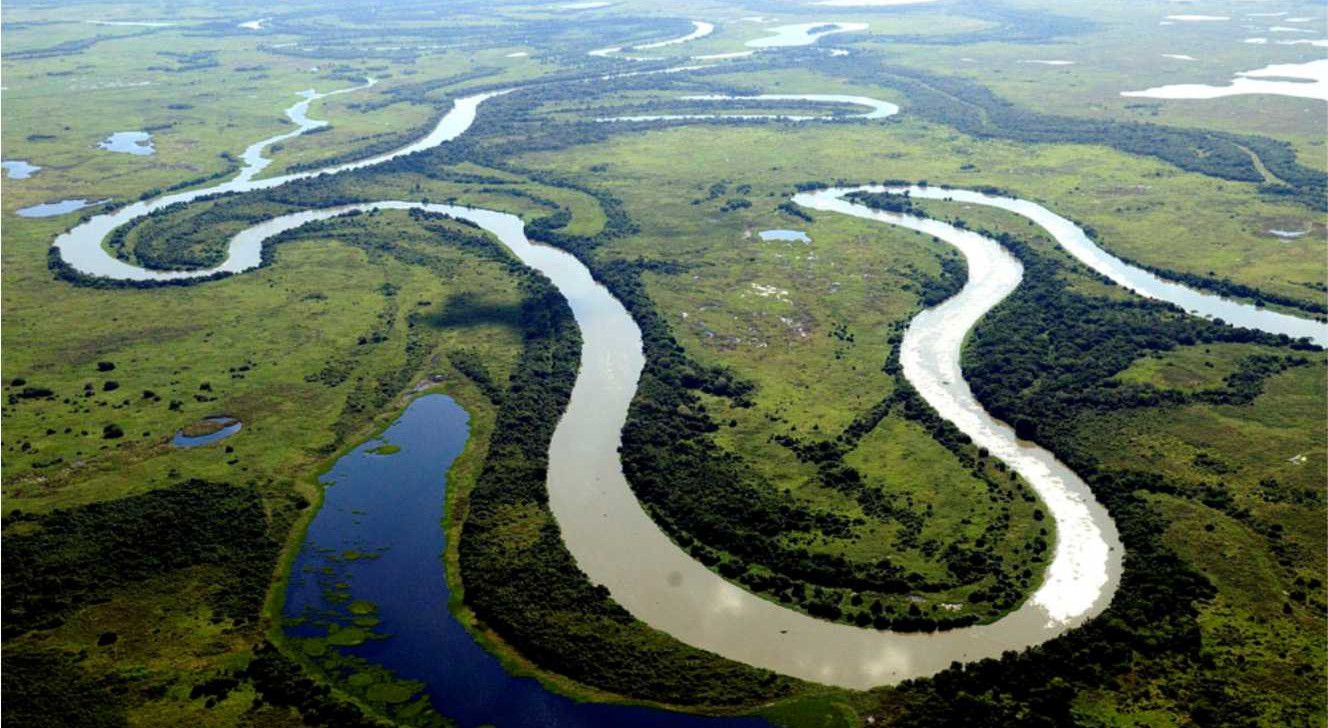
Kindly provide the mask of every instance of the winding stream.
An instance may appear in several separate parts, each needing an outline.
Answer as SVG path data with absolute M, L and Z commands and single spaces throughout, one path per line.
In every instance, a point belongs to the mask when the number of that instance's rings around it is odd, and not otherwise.
M 829 35 L 839 33 L 863 31 L 869 29 L 869 24 L 860 22 L 811 22 L 787 25 L 764 29 L 770 35 L 747 41 L 744 45 L 751 48 L 778 48 L 810 45 Z
M 969 281 L 959 294 L 911 321 L 900 352 L 905 375 L 934 408 L 1020 473 L 1042 497 L 1059 527 L 1054 557 L 1043 583 L 1021 607 L 997 623 L 932 634 L 898 634 L 821 621 L 766 600 L 729 583 L 677 547 L 643 510 L 624 479 L 617 451 L 621 430 L 644 363 L 640 330 L 621 304 L 570 253 L 529 242 L 521 218 L 501 212 L 448 205 L 401 201 L 383 201 L 298 212 L 271 219 L 235 235 L 222 265 L 201 271 L 149 271 L 115 259 L 101 246 L 105 236 L 117 227 L 159 208 L 208 194 L 268 189 L 316 175 L 364 168 L 451 140 L 467 130 L 488 93 L 462 98 L 425 138 L 394 152 L 317 171 L 258 180 L 238 178 L 213 188 L 173 195 L 91 218 L 54 241 L 63 259 L 82 273 L 134 280 L 200 277 L 219 272 L 239 273 L 258 266 L 263 242 L 275 234 L 351 211 L 422 209 L 468 220 L 493 233 L 519 260 L 546 275 L 570 303 L 583 337 L 581 366 L 569 404 L 550 445 L 548 484 L 550 503 L 568 548 L 590 579 L 607 587 L 613 598 L 644 622 L 690 644 L 739 661 L 810 680 L 852 688 L 864 688 L 932 674 L 957 661 L 970 661 L 1036 645 L 1081 623 L 1107 606 L 1119 580 L 1121 553 L 1113 523 L 1079 479 L 1044 450 L 1016 440 L 1010 428 L 988 416 L 974 400 L 959 368 L 959 351 L 964 335 L 983 314 L 1016 288 L 1023 274 L 1019 262 L 992 240 L 937 221 L 876 212 L 841 199 L 850 190 L 827 190 L 795 196 L 796 203 L 913 229 L 953 243 L 969 260 Z M 1199 312 L 1218 297 L 1194 293 Z M 1060 240 L 1065 230 L 1048 227 Z
M 712 33 L 716 27 L 712 24 L 704 21 L 691 21 L 695 29 L 686 35 L 660 41 L 652 42 L 631 46 L 630 50 L 651 50 L 684 43 L 704 37 Z M 614 46 L 589 51 L 588 55 L 595 57 L 606 58 L 624 50 L 624 46 Z M 630 59 L 634 60 L 649 60 L 647 59 Z
M 329 97 L 366 89 L 376 85 L 377 81 L 369 77 L 364 84 L 329 92 L 319 93 L 311 89 L 301 92 L 303 100 L 285 110 L 286 116 L 297 125 L 296 129 L 257 142 L 246 149 L 241 156 L 244 166 L 231 183 L 242 183 L 250 181 L 270 165 L 272 160 L 263 156 L 263 151 L 273 145 L 303 134 L 314 129 L 328 126 L 328 121 L 311 119 L 307 115 L 312 102 Z
M 680 100 L 741 102 L 746 101 L 799 101 L 853 105 L 867 107 L 870 111 L 836 117 L 823 117 L 804 115 L 776 114 L 670 114 L 604 117 L 595 118 L 596 122 L 636 122 L 690 120 L 780 120 L 797 122 L 819 120 L 854 119 L 876 120 L 897 114 L 900 108 L 892 103 L 864 96 L 839 94 L 763 94 L 748 96 L 712 95 L 683 95 Z
M 1169 302 L 1193 314 L 1220 319 L 1229 324 L 1299 338 L 1306 337 L 1321 346 L 1328 346 L 1328 324 L 1275 311 L 1192 289 L 1126 263 L 1103 250 L 1075 223 L 1034 202 L 962 189 L 910 186 L 869 186 L 846 190 L 832 190 L 816 194 L 816 200 L 853 191 L 906 193 L 917 199 L 944 200 L 999 208 L 1023 216 L 1043 228 L 1069 253 L 1086 265 L 1124 288 L 1145 297 Z

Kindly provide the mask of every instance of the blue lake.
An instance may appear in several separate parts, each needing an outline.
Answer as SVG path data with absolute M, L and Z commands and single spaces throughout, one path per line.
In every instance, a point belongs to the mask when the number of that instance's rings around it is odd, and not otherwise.
M 151 134 L 147 132 L 135 131 L 128 131 L 124 132 L 116 132 L 99 144 L 100 148 L 108 151 L 143 156 L 153 155 L 155 151 L 151 141 Z
M 48 203 L 43 203 L 29 207 L 20 209 L 16 211 L 19 216 L 37 218 L 54 216 L 76 211 L 88 207 L 99 204 L 106 201 L 92 201 L 81 199 L 71 199 Z
M 337 607 L 323 597 L 334 583 L 349 583 L 351 598 L 374 603 L 381 623 L 374 631 L 392 636 L 341 650 L 392 669 L 399 677 L 423 682 L 435 708 L 467 728 L 491 724 L 500 728 L 548 727 L 553 728 L 770 728 L 764 720 L 707 718 L 645 708 L 576 702 L 547 690 L 534 679 L 510 676 L 495 657 L 483 650 L 447 608 L 450 595 L 442 560 L 446 536 L 440 522 L 444 514 L 445 474 L 468 440 L 468 414 L 451 399 L 440 394 L 418 398 L 380 438 L 363 444 L 339 459 L 322 480 L 327 486 L 323 505 L 311 524 L 294 564 L 283 613 L 290 618 L 311 617 L 285 629 L 294 637 L 322 636 L 326 631 L 311 622 L 332 618 Z M 393 454 L 375 454 L 370 451 L 387 443 L 401 448 Z M 335 558 L 349 551 L 370 554 L 372 558 Z
M 758 233 L 761 240 L 776 240 L 806 242 L 812 242 L 806 233 L 802 231 L 779 229 L 772 230 L 765 230 Z
M 215 418 L 207 418 L 208 422 L 229 423 L 215 431 L 204 435 L 194 436 L 187 436 L 181 431 L 176 433 L 172 440 L 171 444 L 176 447 L 196 447 L 211 444 L 226 438 L 242 430 L 242 423 L 234 418 L 222 417 Z
M 7 161 L 0 161 L 0 165 L 5 171 L 8 178 L 13 179 L 25 179 L 30 177 L 42 168 L 22 160 L 9 160 Z

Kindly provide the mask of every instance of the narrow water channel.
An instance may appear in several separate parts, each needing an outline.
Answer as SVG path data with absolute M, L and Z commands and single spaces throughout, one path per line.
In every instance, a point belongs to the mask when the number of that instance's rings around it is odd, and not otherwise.
M 1279 312 L 1197 290 L 1161 277 L 1120 260 L 1097 245 L 1078 224 L 1033 201 L 969 190 L 931 186 L 865 186 L 823 190 L 806 197 L 811 200 L 826 200 L 839 197 L 852 191 L 906 193 L 917 199 L 948 200 L 959 203 L 999 208 L 1027 218 L 1041 227 L 1066 251 L 1086 265 L 1121 286 L 1142 296 L 1171 303 L 1193 314 L 1221 320 L 1228 324 L 1298 338 L 1304 337 L 1321 346 L 1328 345 L 1328 323 Z

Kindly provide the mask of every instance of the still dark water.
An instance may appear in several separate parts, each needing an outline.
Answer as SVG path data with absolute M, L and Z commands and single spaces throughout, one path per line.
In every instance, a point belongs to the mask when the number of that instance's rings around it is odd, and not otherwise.
M 181 447 L 185 448 L 202 446 L 212 444 L 228 437 L 240 431 L 243 425 L 240 421 L 225 417 L 206 418 L 208 422 L 226 423 L 223 427 L 211 433 L 197 436 L 191 436 L 185 435 L 183 430 L 177 432 L 172 439 L 171 444 L 176 447 Z
M 721 719 L 697 717 L 646 708 L 580 703 L 545 690 L 536 680 L 511 676 L 493 656 L 483 650 L 453 616 L 447 606 L 450 594 L 442 561 L 446 538 L 442 525 L 446 471 L 464 447 L 468 434 L 468 414 L 449 397 L 429 394 L 416 400 L 378 440 L 367 442 L 340 459 L 322 481 L 328 484 L 324 504 L 309 528 L 304 545 L 295 562 L 286 596 L 285 615 L 291 617 L 331 613 L 324 597 L 327 579 L 314 576 L 330 564 L 328 556 L 355 551 L 375 558 L 337 559 L 333 579 L 351 584 L 350 597 L 375 603 L 381 624 L 374 630 L 392 635 L 388 640 L 372 640 L 345 651 L 394 670 L 399 677 L 423 682 L 435 708 L 467 728 L 493 724 L 499 728 L 619 728 L 626 725 L 653 728 L 769 728 L 770 724 L 760 719 Z M 323 631 L 311 626 L 289 626 L 291 636 L 315 636 Z M 402 448 L 391 455 L 370 453 L 385 442 Z

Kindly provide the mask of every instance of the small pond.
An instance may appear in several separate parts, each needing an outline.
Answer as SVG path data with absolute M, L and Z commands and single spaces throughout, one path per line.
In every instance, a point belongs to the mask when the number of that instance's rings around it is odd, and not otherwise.
M 147 156 L 155 153 L 155 149 L 151 143 L 151 133 L 140 131 L 127 131 L 114 133 L 98 145 L 102 149 L 113 152 L 130 154 L 140 156 Z
M 17 210 L 18 215 L 24 217 L 38 218 L 55 216 L 64 214 L 107 202 L 108 200 L 95 201 L 79 198 L 48 203 L 44 203 Z
M 11 160 L 9 161 L 0 161 L 0 167 L 3 167 L 7 177 L 11 179 L 25 179 L 30 177 L 42 168 L 22 160 Z
M 1300 230 L 1294 230 L 1270 229 L 1265 232 L 1276 237 L 1286 239 L 1293 239 L 1301 237 L 1309 233 L 1310 229 Z
M 242 422 L 234 418 L 228 417 L 211 417 L 204 420 L 201 434 L 193 435 L 187 435 L 185 430 L 178 431 L 173 438 L 171 444 L 176 447 L 190 448 L 212 444 L 228 437 L 242 430 Z
M 775 240 L 784 241 L 811 242 L 810 238 L 806 233 L 802 231 L 782 229 L 762 230 L 758 234 L 761 239 L 765 241 Z

